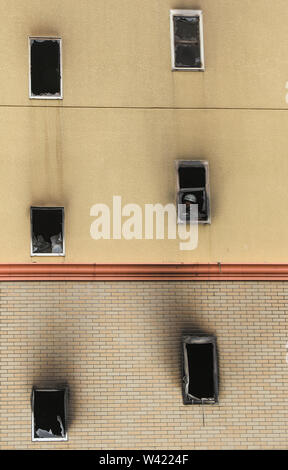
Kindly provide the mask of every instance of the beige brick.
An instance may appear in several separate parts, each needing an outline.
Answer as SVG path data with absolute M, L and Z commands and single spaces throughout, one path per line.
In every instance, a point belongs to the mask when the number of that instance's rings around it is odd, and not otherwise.
M 1 282 L 0 287 L 1 352 L 0 361 L 1 382 L 0 395 L 0 449 L 206 449 L 270 449 L 287 448 L 288 397 L 287 399 L 288 367 L 286 363 L 288 286 L 285 282 L 190 282 L 186 281 L 174 282 Z M 217 338 L 220 374 L 220 404 L 205 408 L 205 427 L 202 423 L 202 408 L 198 406 L 186 406 L 182 405 L 180 340 L 183 332 L 215 334 Z M 33 385 L 45 386 L 66 382 L 70 389 L 68 443 L 31 443 L 30 393 Z

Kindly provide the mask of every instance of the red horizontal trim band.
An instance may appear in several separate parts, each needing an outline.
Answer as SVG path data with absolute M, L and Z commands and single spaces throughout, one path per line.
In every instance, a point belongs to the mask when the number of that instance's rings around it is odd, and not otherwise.
M 288 280 L 288 264 L 222 264 L 217 264 L 60 264 L 0 264 L 0 281 L 6 281 L 49 280 L 53 281 L 57 280 L 110 281 L 143 280 L 153 280 L 157 281 L 170 280 L 224 280 Z

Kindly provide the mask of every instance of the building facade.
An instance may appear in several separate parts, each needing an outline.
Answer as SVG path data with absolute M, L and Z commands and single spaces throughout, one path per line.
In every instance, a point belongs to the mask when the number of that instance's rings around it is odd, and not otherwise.
M 287 215 L 288 71 L 285 58 L 288 44 L 286 21 L 288 6 L 284 0 L 223 0 L 175 1 L 161 0 L 131 1 L 59 0 L 22 2 L 1 0 L 0 71 L 1 200 L 0 289 L 1 350 L 0 361 L 0 448 L 5 449 L 148 449 L 208 449 L 287 448 L 287 316 L 288 292 Z M 121 207 L 134 203 L 145 212 L 145 204 L 174 204 L 177 196 L 177 161 L 208 161 L 209 167 L 211 223 L 198 225 L 198 244 L 190 250 L 180 250 L 180 238 L 150 239 L 144 236 L 128 240 L 121 235 L 97 239 L 92 235 L 96 204 L 104 204 L 111 209 L 110 234 L 114 233 L 113 197 L 121 198 Z M 219 402 L 212 406 L 185 406 L 182 399 L 181 340 L 183 334 L 216 336 L 219 373 Z M 68 442 L 33 442 L 31 438 L 31 387 L 65 386 L 69 387 L 68 416 Z M 29 38 L 61 38 L 63 98 L 59 99 L 33 99 L 29 93 Z M 205 71 L 171 70 L 170 10 L 202 10 Z M 31 207 L 64 208 L 65 256 L 54 255 L 32 256 Z

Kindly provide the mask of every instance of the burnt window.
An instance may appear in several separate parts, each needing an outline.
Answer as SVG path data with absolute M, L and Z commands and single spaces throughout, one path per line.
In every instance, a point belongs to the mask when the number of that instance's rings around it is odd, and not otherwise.
M 178 223 L 190 222 L 192 207 L 190 206 L 197 204 L 198 214 L 196 219 L 200 223 L 210 223 L 210 209 L 209 186 L 208 162 L 202 161 L 177 161 L 178 183 L 177 205 L 178 209 Z
M 53 99 L 58 99 L 62 98 L 61 62 L 61 39 L 51 38 L 29 38 L 30 54 L 30 98 Z
M 184 404 L 211 404 L 218 403 L 218 372 L 216 346 L 216 338 L 212 336 L 185 336 L 183 340 L 183 398 Z
M 67 440 L 67 398 L 68 392 L 67 388 L 51 389 L 41 389 L 33 388 L 32 393 L 32 441 L 63 440 Z
M 64 243 L 64 207 L 31 207 L 31 256 L 49 256 L 62 256 L 65 254 Z
M 172 69 L 177 70 L 193 70 L 204 71 L 204 58 L 203 35 L 203 28 L 202 11 L 198 10 L 170 10 L 170 17 L 171 41 Z

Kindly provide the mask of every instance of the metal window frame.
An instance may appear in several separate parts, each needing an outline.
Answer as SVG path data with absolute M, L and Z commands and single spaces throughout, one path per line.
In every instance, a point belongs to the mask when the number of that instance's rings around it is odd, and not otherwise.
M 172 71 L 205 71 L 204 52 L 204 44 L 203 21 L 203 10 L 176 10 L 170 10 L 170 31 L 171 53 L 171 61 Z M 175 35 L 174 26 L 174 22 L 173 20 L 174 16 L 181 16 L 186 17 L 199 16 L 199 29 L 200 51 L 200 55 L 201 67 L 177 67 L 175 64 L 175 48 L 174 39 Z
M 211 335 L 196 336 L 194 335 L 186 335 L 182 337 L 182 374 L 183 378 L 182 383 L 183 403 L 186 405 L 195 404 L 206 405 L 215 404 L 219 404 L 219 395 L 218 372 L 218 365 L 217 354 L 216 337 Z M 210 343 L 213 345 L 213 371 L 214 393 L 214 399 L 199 399 L 189 394 L 189 376 L 188 357 L 187 353 L 186 344 L 207 344 Z
M 32 442 L 37 442 L 64 441 L 68 441 L 67 421 L 68 401 L 68 387 L 48 388 L 33 387 L 32 389 L 31 404 L 32 413 L 31 414 L 32 424 L 31 422 L 32 438 Z M 35 391 L 40 392 L 52 392 L 63 391 L 64 389 L 64 401 L 65 423 L 65 435 L 64 437 L 54 438 L 35 438 L 34 435 L 35 428 L 34 427 L 34 393 Z
M 29 35 L 28 40 L 29 62 L 29 98 L 31 99 L 50 100 L 61 100 L 63 99 L 63 95 L 62 64 L 62 38 L 58 37 L 48 36 L 36 36 L 30 37 Z M 31 84 L 31 45 L 33 40 L 41 40 L 46 41 L 44 40 L 58 41 L 60 46 L 59 48 L 60 54 L 60 95 L 35 95 L 32 93 Z
M 58 256 L 65 256 L 65 215 L 64 206 L 31 206 L 30 209 L 30 227 L 31 231 L 30 236 L 30 256 L 43 256 L 53 257 Z M 41 210 L 61 210 L 62 212 L 62 227 L 63 247 L 63 252 L 61 253 L 34 253 L 33 250 L 33 211 L 34 209 Z
M 209 164 L 207 160 L 176 160 L 175 165 L 176 163 L 177 179 L 177 199 L 176 203 L 177 207 L 177 224 L 183 224 L 187 223 L 187 220 L 182 220 L 178 210 L 178 204 L 180 204 L 180 193 L 187 191 L 187 192 L 195 190 L 204 189 L 202 188 L 181 188 L 179 178 L 179 167 L 191 167 L 204 166 L 205 170 L 205 187 L 207 199 L 207 207 L 208 217 L 206 221 L 200 220 L 199 219 L 198 224 L 211 224 L 211 214 L 210 195 L 210 191 L 209 168 Z

